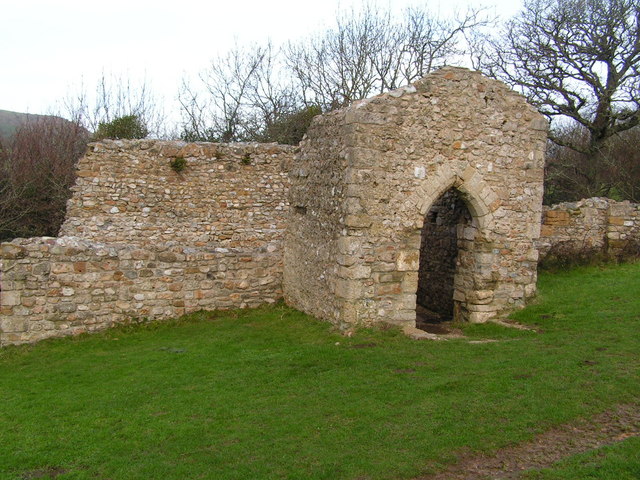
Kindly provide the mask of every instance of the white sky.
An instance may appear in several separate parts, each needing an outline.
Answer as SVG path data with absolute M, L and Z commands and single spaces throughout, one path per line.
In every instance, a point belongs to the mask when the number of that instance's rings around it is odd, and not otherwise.
M 299 38 L 332 25 L 337 11 L 361 5 L 366 0 L 180 0 L 176 1 L 150 0 L 0 0 L 0 109 L 32 113 L 51 113 L 59 109 L 63 98 L 77 92 L 82 84 L 92 93 L 102 73 L 130 79 L 134 85 L 144 79 L 157 97 L 161 98 L 166 110 L 172 111 L 182 77 L 197 75 L 215 55 L 227 51 L 236 41 L 241 44 L 273 40 L 275 44 Z M 496 13 L 504 17 L 512 16 L 521 5 L 521 0 L 448 0 L 425 2 L 406 0 L 378 0 L 379 5 L 399 11 L 409 5 L 426 5 L 428 10 L 445 15 L 469 5 L 494 7 Z

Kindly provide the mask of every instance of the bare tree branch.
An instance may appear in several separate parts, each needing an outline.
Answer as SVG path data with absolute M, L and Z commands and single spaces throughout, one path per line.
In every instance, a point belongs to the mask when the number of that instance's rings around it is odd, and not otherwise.
M 483 52 L 482 69 L 519 89 L 549 118 L 566 117 L 583 126 L 589 134 L 589 141 L 584 147 L 570 146 L 592 157 L 598 155 L 607 139 L 619 133 L 638 125 L 640 105 L 640 3 L 636 0 L 527 0 L 521 13 L 508 22 L 503 32 L 488 43 L 491 52 Z M 556 135 L 551 138 L 558 141 L 561 136 Z

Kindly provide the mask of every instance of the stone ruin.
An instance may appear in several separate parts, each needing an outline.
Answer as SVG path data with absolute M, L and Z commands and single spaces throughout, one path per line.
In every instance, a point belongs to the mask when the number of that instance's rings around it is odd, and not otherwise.
M 496 318 L 522 306 L 535 292 L 540 227 L 544 154 L 547 123 L 520 95 L 474 71 L 446 67 L 413 84 L 318 117 L 298 148 L 269 144 L 213 144 L 143 140 L 93 143 L 78 165 L 78 177 L 59 238 L 18 239 L 0 245 L 0 346 L 102 329 L 117 323 L 174 317 L 194 310 L 249 307 L 284 299 L 288 304 L 345 328 L 384 322 L 411 327 L 422 317 L 480 322 Z M 640 220 L 636 206 L 629 206 L 624 216 L 614 216 L 602 235 L 624 236 L 623 227 L 639 230 Z M 576 229 L 572 221 L 545 227 L 553 239 L 567 236 L 563 228 Z M 184 172 L 170 168 L 179 158 L 187 163 Z M 547 219 L 563 216 L 547 212 Z
M 313 123 L 291 172 L 290 215 L 285 242 L 284 293 L 286 302 L 300 309 L 343 326 L 384 322 L 415 326 L 417 312 L 461 321 L 484 322 L 518 308 L 535 292 L 538 252 L 535 243 L 539 236 L 542 205 L 544 154 L 548 122 L 522 98 L 503 84 L 462 68 L 444 68 L 412 85 L 356 103 L 347 108 L 324 115 Z

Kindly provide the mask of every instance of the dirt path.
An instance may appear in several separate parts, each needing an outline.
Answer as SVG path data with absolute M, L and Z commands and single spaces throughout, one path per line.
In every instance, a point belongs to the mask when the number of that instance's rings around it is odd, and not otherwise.
M 640 404 L 619 406 L 614 410 L 603 413 L 591 419 L 591 421 L 562 426 L 544 433 L 527 443 L 502 449 L 492 456 L 484 455 L 461 457 L 460 461 L 439 474 L 418 477 L 414 480 L 460 480 L 511 479 L 518 478 L 521 472 L 532 469 L 545 468 L 566 457 L 618 442 L 633 436 L 640 436 Z

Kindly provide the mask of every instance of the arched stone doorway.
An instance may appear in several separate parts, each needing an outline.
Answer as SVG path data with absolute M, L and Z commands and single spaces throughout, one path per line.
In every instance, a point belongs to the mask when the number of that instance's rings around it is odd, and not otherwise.
M 418 276 L 418 286 L 416 294 L 416 324 L 418 328 L 429 328 L 428 325 L 451 320 L 462 320 L 459 302 L 462 298 L 461 294 L 456 295 L 456 291 L 462 292 L 470 276 L 470 268 L 473 263 L 473 245 L 476 234 L 476 227 L 472 216 L 458 189 L 450 188 L 436 200 L 426 214 L 421 232 L 420 253 Z

